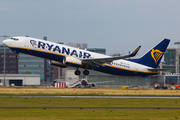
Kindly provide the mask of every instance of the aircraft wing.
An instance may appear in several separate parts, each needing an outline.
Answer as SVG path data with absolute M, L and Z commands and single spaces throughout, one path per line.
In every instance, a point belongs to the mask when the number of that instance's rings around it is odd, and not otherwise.
M 104 63 L 109 63 L 113 61 L 114 60 L 123 59 L 133 57 L 136 55 L 139 50 L 141 46 L 139 46 L 134 52 L 128 55 L 115 57 L 100 58 L 85 59 L 82 59 L 82 62 L 85 64 L 90 64 L 88 65 L 92 66 L 95 65 L 93 66 L 99 65 L 103 66 Z

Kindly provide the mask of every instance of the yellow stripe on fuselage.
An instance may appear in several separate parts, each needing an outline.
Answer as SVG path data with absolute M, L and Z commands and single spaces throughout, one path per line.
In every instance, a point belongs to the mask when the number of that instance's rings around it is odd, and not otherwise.
M 139 70 L 135 71 L 137 70 L 128 69 L 120 67 L 110 65 L 106 64 L 102 64 L 105 66 L 111 67 L 124 70 L 136 72 L 145 73 L 149 73 L 158 74 L 160 72 L 154 72 L 142 71 L 137 71 Z

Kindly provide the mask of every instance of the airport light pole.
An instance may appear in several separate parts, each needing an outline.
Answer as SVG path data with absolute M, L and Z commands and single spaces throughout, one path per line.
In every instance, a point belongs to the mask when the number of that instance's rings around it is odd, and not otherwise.
M 6 63 L 6 58 L 5 45 L 4 46 L 4 87 L 5 85 L 5 75 L 6 67 L 5 69 Z M 0 37 L 4 37 L 4 41 L 6 38 L 6 37 L 10 37 L 11 36 L 4 35 L 2 36 L 0 36 Z
M 177 70 L 178 74 L 178 79 L 177 83 L 179 84 L 179 46 L 180 42 L 174 42 L 175 45 L 178 45 L 178 66 Z

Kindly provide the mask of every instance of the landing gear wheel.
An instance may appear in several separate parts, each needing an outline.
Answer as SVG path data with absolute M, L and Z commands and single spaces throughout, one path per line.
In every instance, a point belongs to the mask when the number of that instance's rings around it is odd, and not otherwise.
M 83 74 L 85 75 L 89 75 L 89 71 L 88 70 L 84 70 Z
M 74 75 L 80 75 L 82 73 L 78 70 L 77 69 L 74 73 L 76 74 Z

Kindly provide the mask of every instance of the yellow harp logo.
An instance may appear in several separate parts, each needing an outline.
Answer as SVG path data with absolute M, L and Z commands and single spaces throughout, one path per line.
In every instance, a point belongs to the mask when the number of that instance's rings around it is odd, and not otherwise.
M 157 50 L 152 49 L 151 54 L 151 55 L 155 62 L 156 65 L 158 61 L 162 56 L 164 52 L 160 52 L 162 51 L 155 49 Z

